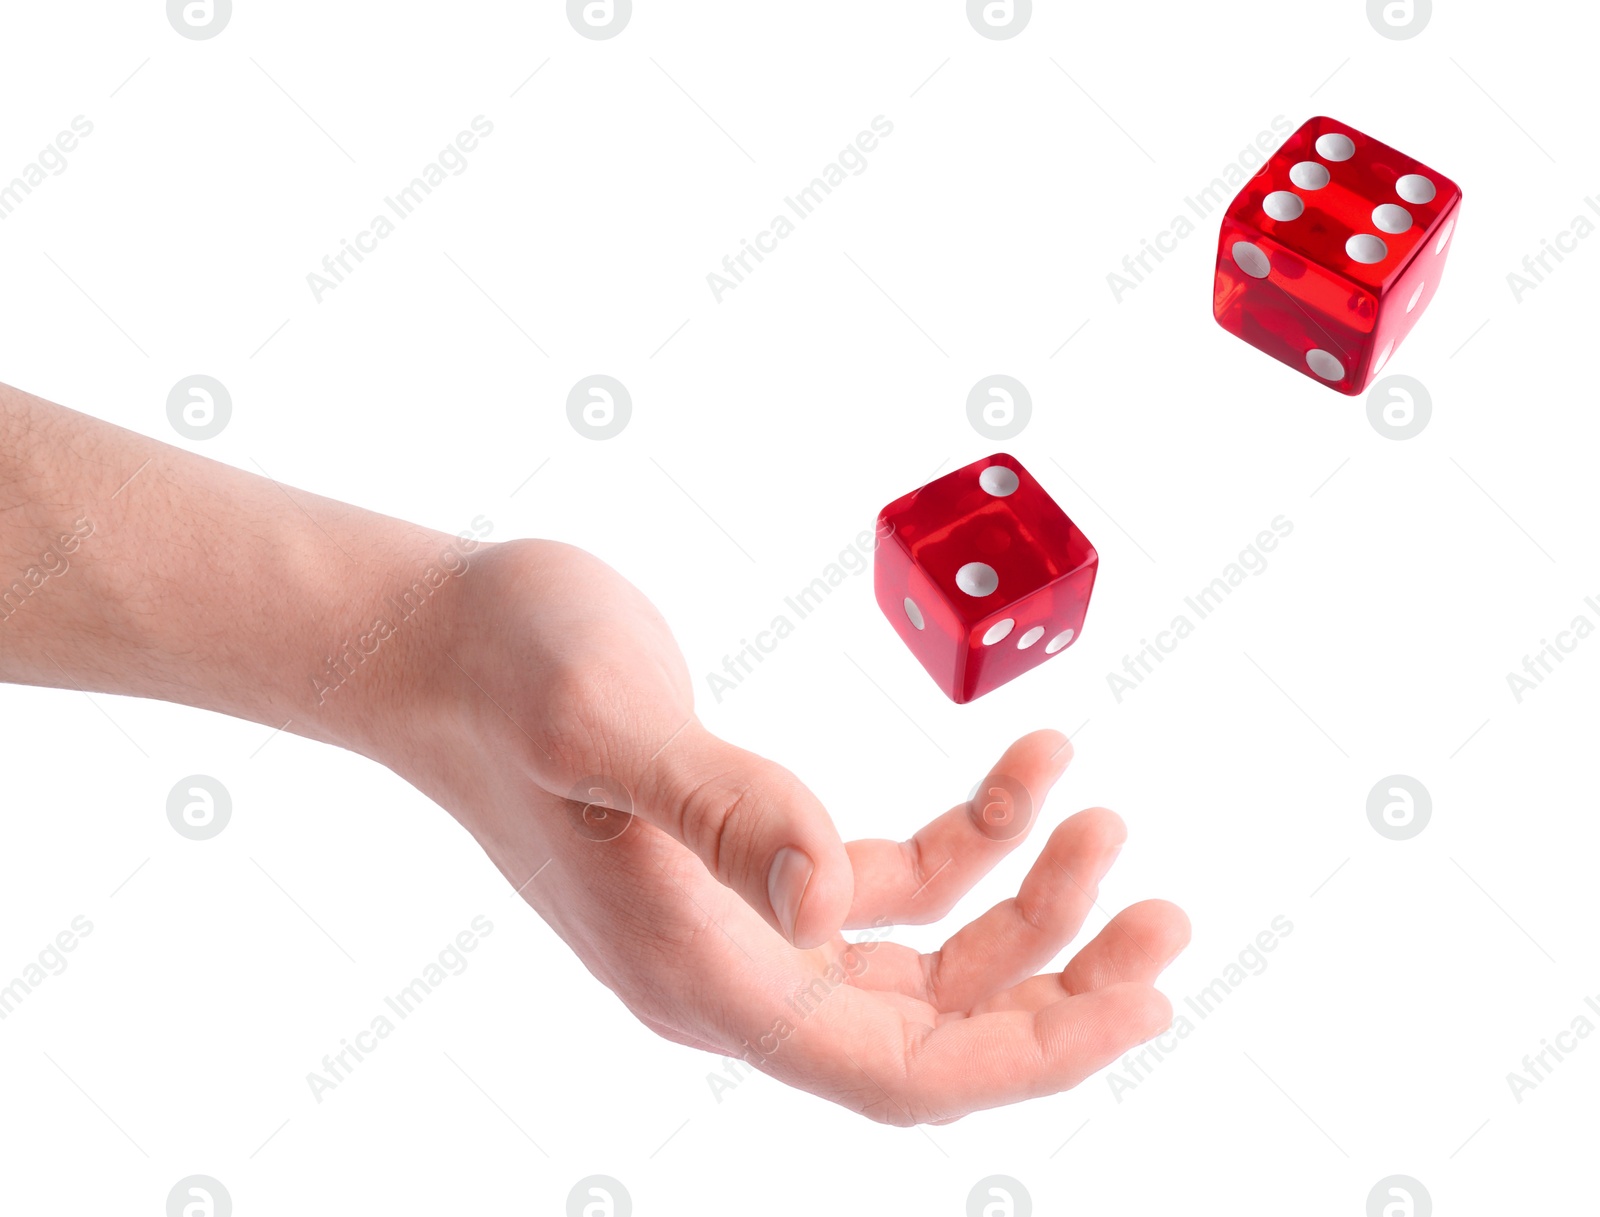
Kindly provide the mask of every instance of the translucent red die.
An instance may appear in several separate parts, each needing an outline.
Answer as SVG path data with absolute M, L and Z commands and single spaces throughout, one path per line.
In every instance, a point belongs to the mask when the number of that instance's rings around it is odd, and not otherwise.
M 874 577 L 877 602 L 894 629 L 943 691 L 957 703 L 967 703 L 1057 655 L 1081 633 L 1099 562 L 1095 548 L 1018 460 L 999 453 L 944 476 L 889 503 L 879 515 Z
M 1225 329 L 1304 374 L 1347 394 L 1360 394 L 1378 374 L 1427 307 L 1438 287 L 1462 199 L 1460 188 L 1444 175 L 1347 125 L 1325 116 L 1305 122 L 1245 185 L 1225 213 L 1218 246 L 1213 303 L 1215 317 Z

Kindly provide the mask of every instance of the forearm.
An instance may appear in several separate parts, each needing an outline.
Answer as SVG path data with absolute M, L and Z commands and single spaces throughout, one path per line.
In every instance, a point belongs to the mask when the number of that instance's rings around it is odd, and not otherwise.
M 392 727 L 402 679 L 433 661 L 453 577 L 430 588 L 426 572 L 446 553 L 465 563 L 462 541 L 300 491 L 115 427 L 0 385 L 0 680 L 156 698 L 212 709 L 372 754 Z M 407 595 L 420 578 L 427 593 Z M 396 603 L 415 608 L 401 620 Z

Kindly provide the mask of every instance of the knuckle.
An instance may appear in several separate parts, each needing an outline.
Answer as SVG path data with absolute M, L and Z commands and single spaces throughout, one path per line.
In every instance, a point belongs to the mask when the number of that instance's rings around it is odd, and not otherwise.
M 948 857 L 935 861 L 928 856 L 923 841 L 918 836 L 903 845 L 909 855 L 909 869 L 913 888 L 905 901 L 905 909 L 898 919 L 907 924 L 923 925 L 942 920 L 953 909 L 963 893 L 958 886 L 946 881 L 952 872 L 954 860 Z
M 684 801 L 680 811 L 679 836 L 720 877 L 724 877 L 729 866 L 744 853 L 754 834 L 755 823 L 758 818 L 758 785 L 752 779 L 719 775 L 697 785 Z

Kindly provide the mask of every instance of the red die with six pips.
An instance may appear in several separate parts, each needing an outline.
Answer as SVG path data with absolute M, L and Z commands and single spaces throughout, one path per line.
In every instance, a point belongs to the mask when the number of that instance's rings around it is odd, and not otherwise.
M 1438 172 L 1347 125 L 1323 116 L 1305 122 L 1242 189 L 1226 212 L 1219 239 L 1213 301 L 1215 318 L 1225 329 L 1308 376 L 1350 395 L 1361 393 L 1391 357 L 1436 292 L 1463 197 L 1458 185 Z

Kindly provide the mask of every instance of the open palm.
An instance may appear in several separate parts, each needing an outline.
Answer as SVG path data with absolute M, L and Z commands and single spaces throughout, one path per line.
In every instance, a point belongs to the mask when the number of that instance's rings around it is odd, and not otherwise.
M 1103 808 L 1080 812 L 1057 826 L 1018 891 L 925 955 L 885 939 L 890 926 L 936 922 L 1023 838 L 1072 753 L 1060 733 L 1037 731 L 1011 745 L 971 803 L 960 803 L 905 842 L 840 842 L 824 809 L 791 773 L 713 737 L 694 719 L 688 673 L 663 621 L 631 585 L 581 550 L 517 542 L 485 554 L 438 680 L 453 684 L 465 726 L 447 732 L 449 764 L 430 767 L 412 756 L 394 765 L 461 818 L 514 886 L 647 1027 L 677 1042 L 743 1060 L 781 1080 L 889 1124 L 944 1122 L 977 1110 L 1067 1089 L 1170 1025 L 1171 1007 L 1152 982 L 1188 940 L 1188 921 L 1174 905 L 1152 900 L 1124 909 L 1059 972 L 1040 973 L 1079 932 L 1126 834 L 1121 819 Z M 797 849 L 809 862 L 789 899 L 770 883 L 776 851 Z M 853 944 L 839 928 L 871 931 Z

